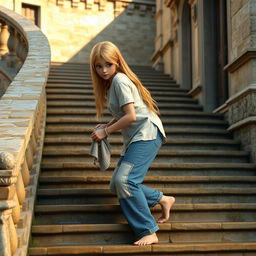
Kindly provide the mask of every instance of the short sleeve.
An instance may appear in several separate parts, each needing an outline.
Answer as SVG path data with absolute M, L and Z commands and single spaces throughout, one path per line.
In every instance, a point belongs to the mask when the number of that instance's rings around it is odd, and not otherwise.
M 135 103 L 132 91 L 132 87 L 127 83 L 125 83 L 121 81 L 116 81 L 115 88 L 115 90 L 119 105 L 119 107 L 121 107 L 129 103 Z

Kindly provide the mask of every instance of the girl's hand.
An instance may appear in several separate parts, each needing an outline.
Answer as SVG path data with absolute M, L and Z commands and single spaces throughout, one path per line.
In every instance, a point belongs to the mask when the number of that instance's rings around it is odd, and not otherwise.
M 107 127 L 107 124 L 99 124 L 95 126 L 94 129 L 95 130 L 99 128 L 102 128 L 103 129 Z
M 93 129 L 95 130 L 91 133 L 91 137 L 93 141 L 97 141 L 98 142 L 102 140 L 106 137 L 107 137 L 107 135 L 104 129 Z

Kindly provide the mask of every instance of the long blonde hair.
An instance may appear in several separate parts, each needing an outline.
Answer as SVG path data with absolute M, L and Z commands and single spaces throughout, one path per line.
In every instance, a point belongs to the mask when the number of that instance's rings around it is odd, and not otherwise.
M 117 66 L 117 71 L 126 74 L 129 79 L 135 84 L 144 102 L 150 111 L 155 112 L 153 113 L 159 114 L 159 110 L 157 106 L 156 102 L 152 97 L 150 93 L 142 84 L 136 75 L 132 71 L 122 56 L 120 51 L 117 46 L 112 43 L 108 41 L 104 41 L 96 44 L 93 48 L 91 52 L 90 59 L 90 67 L 92 79 L 93 83 L 97 117 L 99 118 L 102 114 L 107 105 L 106 100 L 106 95 L 107 91 L 110 86 L 110 82 L 103 79 L 98 75 L 96 69 L 95 65 L 96 61 L 101 58 L 108 62 Z

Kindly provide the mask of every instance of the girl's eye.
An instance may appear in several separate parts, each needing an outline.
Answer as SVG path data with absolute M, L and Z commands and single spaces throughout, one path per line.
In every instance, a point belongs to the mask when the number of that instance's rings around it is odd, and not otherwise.
M 105 66 L 110 67 L 114 64 L 110 63 L 106 63 L 108 64 Z
M 100 69 L 101 67 L 101 65 L 96 65 L 96 67 L 95 65 L 96 69 Z

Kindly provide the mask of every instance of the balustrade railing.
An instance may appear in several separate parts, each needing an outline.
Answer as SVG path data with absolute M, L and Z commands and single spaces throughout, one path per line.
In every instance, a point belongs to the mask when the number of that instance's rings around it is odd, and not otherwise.
M 8 86 L 20 69 L 26 58 L 28 50 L 28 45 L 26 40 L 21 31 L 10 22 L 0 19 L 0 98 L 4 94 Z
M 5 78 L 9 86 L 2 86 L 0 92 L 2 96 L 0 100 L 0 256 L 23 256 L 27 255 L 28 242 L 30 233 L 37 182 L 39 174 L 44 134 L 46 107 L 45 86 L 48 76 L 50 64 L 50 50 L 47 38 L 43 34 L 40 29 L 20 15 L 0 6 L 0 26 L 1 30 L 0 35 L 0 81 L 3 82 Z

